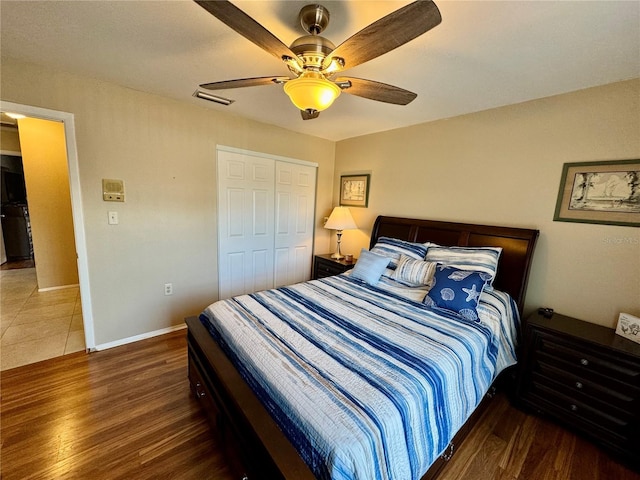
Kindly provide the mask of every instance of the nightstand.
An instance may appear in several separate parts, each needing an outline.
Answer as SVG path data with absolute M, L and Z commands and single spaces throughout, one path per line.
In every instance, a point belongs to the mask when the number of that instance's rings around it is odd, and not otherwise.
M 352 262 L 347 262 L 343 259 L 339 260 L 331 258 L 331 254 L 314 255 L 313 279 L 318 279 L 343 273 L 353 268 L 356 262 L 355 257 Z
M 554 313 L 549 319 L 537 313 L 527 318 L 524 333 L 522 359 L 517 397 L 520 404 L 552 418 L 570 428 L 577 431 L 615 454 L 636 470 L 640 467 L 640 345 L 617 335 L 613 329 Z

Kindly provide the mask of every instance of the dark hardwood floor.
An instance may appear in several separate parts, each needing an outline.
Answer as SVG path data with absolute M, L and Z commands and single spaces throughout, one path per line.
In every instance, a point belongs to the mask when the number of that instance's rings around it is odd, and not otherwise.
M 51 479 L 203 479 L 232 480 L 221 449 L 192 396 L 188 387 L 185 331 L 178 332 L 101 352 L 73 354 L 3 372 L 1 379 L 1 433 L 0 471 L 2 480 Z M 544 420 L 524 413 L 512 407 L 504 396 L 499 395 L 442 473 L 439 480 L 537 480 L 623 480 L 640 479 L 640 475 L 629 471 L 592 444 Z

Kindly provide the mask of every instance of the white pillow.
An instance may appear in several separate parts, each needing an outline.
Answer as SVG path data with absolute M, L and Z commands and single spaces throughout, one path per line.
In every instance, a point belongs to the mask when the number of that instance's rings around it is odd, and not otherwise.
M 392 260 L 389 265 L 389 269 L 395 269 L 400 258 L 400 255 L 405 255 L 411 258 L 423 260 L 427 252 L 427 248 L 424 244 L 416 243 L 388 237 L 381 236 L 377 240 L 375 246 L 370 250 L 374 253 L 388 257 Z
M 414 259 L 403 254 L 401 254 L 397 267 L 394 273 L 394 279 L 398 281 L 405 282 L 414 286 L 425 285 L 431 285 L 437 263 Z
M 438 263 L 448 266 L 463 270 L 481 272 L 486 274 L 489 279 L 488 284 L 492 284 L 497 272 L 499 258 L 502 251 L 502 247 L 444 247 L 433 244 L 428 246 L 427 252 L 425 258 L 426 261 Z

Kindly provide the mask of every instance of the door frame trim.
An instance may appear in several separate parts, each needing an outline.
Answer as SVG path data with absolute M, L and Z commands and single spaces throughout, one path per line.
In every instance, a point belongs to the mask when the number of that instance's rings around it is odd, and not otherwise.
M 77 262 L 85 338 L 86 351 L 95 350 L 95 335 L 92 311 L 92 300 L 88 264 L 88 256 L 85 231 L 78 157 L 75 129 L 74 114 L 50 109 L 2 101 L 0 105 L 1 110 L 24 115 L 30 117 L 63 122 L 67 152 L 68 173 L 70 188 L 75 243 L 76 243 Z

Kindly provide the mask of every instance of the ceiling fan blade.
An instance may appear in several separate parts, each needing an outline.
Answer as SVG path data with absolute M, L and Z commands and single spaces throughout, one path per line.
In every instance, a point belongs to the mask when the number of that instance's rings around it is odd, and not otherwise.
M 319 111 L 315 111 L 311 112 L 307 110 L 300 110 L 301 114 L 303 120 L 309 120 L 313 119 L 318 118 L 318 117 L 320 113 Z
M 412 40 L 438 25 L 441 21 L 441 14 L 432 0 L 414 2 L 382 18 L 366 27 L 339 45 L 323 62 L 323 67 L 326 68 L 331 64 L 331 60 L 336 57 L 344 59 L 345 63 L 344 68 L 350 68 L 380 56 Z
M 199 87 L 210 90 L 216 90 L 236 88 L 260 86 L 284 83 L 291 79 L 288 77 L 270 76 L 272 77 L 260 77 L 240 79 L 230 80 L 201 84 Z
M 379 82 L 351 77 L 340 77 L 335 79 L 335 82 L 340 85 L 345 84 L 350 84 L 350 87 L 345 87 L 341 90 L 346 93 L 377 101 L 400 105 L 406 105 L 416 98 L 417 94 L 401 88 Z
M 210 1 L 198 0 L 193 0 L 199 5 L 238 33 L 279 59 L 283 59 L 284 56 L 292 58 L 297 60 L 298 57 L 281 41 L 264 27 L 244 12 L 229 1 L 221 0 Z

